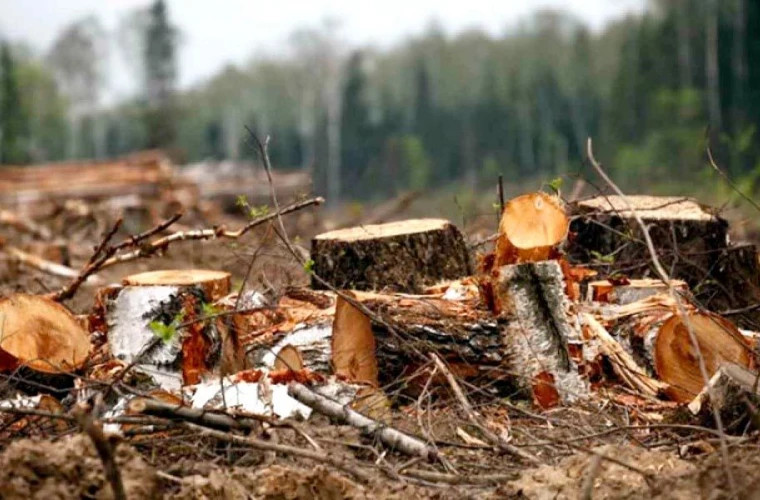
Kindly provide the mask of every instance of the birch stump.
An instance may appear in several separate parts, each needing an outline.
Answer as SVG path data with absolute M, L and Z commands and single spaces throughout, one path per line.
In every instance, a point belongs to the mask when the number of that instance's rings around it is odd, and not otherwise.
M 423 288 L 443 280 L 459 278 L 471 274 L 469 254 L 463 237 L 454 225 L 444 219 L 414 219 L 375 225 L 369 225 L 337 230 L 318 235 L 312 240 L 311 257 L 315 274 L 340 289 L 391 291 L 413 293 L 422 293 Z M 316 280 L 312 280 L 313 288 L 320 288 L 321 284 Z
M 157 271 L 133 275 L 123 278 L 123 287 L 107 290 L 100 298 L 105 301 L 104 307 L 108 341 L 112 355 L 128 363 L 137 360 L 142 371 L 149 373 L 162 385 L 173 387 L 199 383 L 204 375 L 211 373 L 229 374 L 242 369 L 244 356 L 234 328 L 227 329 L 222 317 L 203 319 L 215 310 L 208 306 L 230 292 L 230 275 L 225 272 L 193 269 Z M 157 342 L 159 336 L 164 339 Z
M 512 366 L 518 376 L 518 381 L 533 397 L 534 402 L 544 409 L 561 403 L 569 403 L 588 396 L 588 383 L 580 376 L 578 362 L 582 353 L 582 341 L 577 320 L 571 313 L 571 304 L 565 292 L 565 283 L 560 265 L 555 260 L 504 266 L 499 268 L 494 287 L 496 310 L 508 321 L 504 339 L 513 357 Z

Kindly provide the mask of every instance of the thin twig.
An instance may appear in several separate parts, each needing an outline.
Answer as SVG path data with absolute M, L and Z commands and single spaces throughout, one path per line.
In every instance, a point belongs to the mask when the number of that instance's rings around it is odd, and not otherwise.
M 95 423 L 91 414 L 80 407 L 75 410 L 75 415 L 78 422 L 83 431 L 90 437 L 103 464 L 105 475 L 111 486 L 115 500 L 126 500 L 126 496 L 120 472 L 116 463 L 114 453 L 115 451 L 112 445 L 106 438 L 101 427 Z

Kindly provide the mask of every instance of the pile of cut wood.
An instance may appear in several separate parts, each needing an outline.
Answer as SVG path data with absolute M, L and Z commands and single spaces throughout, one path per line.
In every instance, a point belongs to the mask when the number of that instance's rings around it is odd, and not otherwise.
M 78 399 L 91 397 L 93 388 L 82 380 L 97 380 L 106 385 L 129 383 L 144 393 L 158 390 L 195 406 L 226 404 L 286 416 L 305 409 L 295 384 L 305 383 L 342 402 L 358 405 L 367 399 L 388 407 L 382 388 L 403 379 L 405 391 L 416 395 L 427 385 L 461 382 L 483 388 L 482 394 L 520 394 L 542 409 L 588 399 L 600 387 L 621 386 L 643 398 L 664 398 L 700 406 L 739 400 L 725 397 L 719 403 L 702 393 L 706 384 L 737 385 L 754 394 L 741 370 L 754 370 L 756 334 L 705 308 L 688 288 L 696 279 L 686 271 L 697 264 L 687 256 L 700 256 L 700 266 L 714 268 L 726 259 L 745 265 L 744 279 L 756 280 L 756 255 L 727 244 L 726 223 L 690 200 L 629 198 L 630 207 L 622 211 L 613 197 L 576 203 L 569 211 L 556 196 L 532 192 L 509 201 L 504 208 L 493 252 L 473 257 L 459 229 L 444 219 L 420 219 L 342 229 L 314 237 L 311 258 L 312 288 L 288 288 L 274 302 L 255 292 L 231 293 L 229 273 L 209 270 L 163 270 L 128 276 L 119 284 L 101 288 L 91 314 L 77 318 L 49 298 L 19 294 L 0 300 L 3 330 L 0 340 L 0 371 L 24 373 L 19 390 L 30 391 L 29 381 L 64 391 L 76 387 Z M 637 228 L 631 221 L 634 210 L 642 216 L 653 239 L 682 244 L 664 262 L 679 278 L 665 281 L 646 278 L 647 265 L 624 270 L 621 263 L 648 259 L 638 248 Z M 592 255 L 595 271 L 579 262 Z M 446 373 L 432 374 L 443 365 Z M 107 404 L 121 404 L 112 397 Z

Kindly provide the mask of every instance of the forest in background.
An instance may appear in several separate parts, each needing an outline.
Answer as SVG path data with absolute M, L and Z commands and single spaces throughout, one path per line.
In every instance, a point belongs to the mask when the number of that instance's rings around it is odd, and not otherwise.
M 746 0 L 652 0 L 645 14 L 621 18 L 595 33 L 571 15 L 556 11 L 540 11 L 497 36 L 474 30 L 451 36 L 433 24 L 425 32 L 387 49 L 348 46 L 340 37 L 339 27 L 329 22 L 293 33 L 276 55 L 255 55 L 245 66 L 228 66 L 211 79 L 186 90 L 177 89 L 177 54 L 181 49 L 180 37 L 165 3 L 159 0 L 125 20 L 117 35 L 105 33 L 96 18 L 81 19 L 62 31 L 47 53 L 37 53 L 22 44 L 4 42 L 0 51 L 0 164 L 23 164 L 79 158 L 104 158 L 152 147 L 166 148 L 182 163 L 211 159 L 252 159 L 244 126 L 271 137 L 271 156 L 277 168 L 312 168 L 316 191 L 333 199 L 379 200 L 405 190 L 459 185 L 476 188 L 492 184 L 499 173 L 508 180 L 547 179 L 583 170 L 585 139 L 593 136 L 597 153 L 623 186 L 705 182 L 707 139 L 722 166 L 750 193 L 760 186 L 760 66 L 748 64 L 760 56 L 760 21 L 760 5 Z M 120 47 L 142 84 L 134 99 L 107 106 L 102 103 L 107 37 L 118 36 Z

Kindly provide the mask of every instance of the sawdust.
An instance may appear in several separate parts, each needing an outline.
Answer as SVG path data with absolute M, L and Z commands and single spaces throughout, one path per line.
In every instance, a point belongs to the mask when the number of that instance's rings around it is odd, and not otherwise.
M 6 500 L 23 499 L 61 499 L 80 498 L 109 499 L 113 497 L 111 488 L 105 478 L 102 465 L 89 438 L 82 434 L 52 442 L 39 440 L 26 439 L 13 442 L 0 454 L 0 497 Z M 160 497 L 159 483 L 153 469 L 130 446 L 122 444 L 117 447 L 116 458 L 128 498 L 152 499 Z

